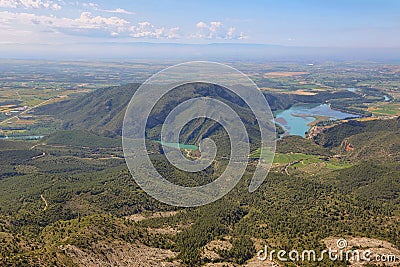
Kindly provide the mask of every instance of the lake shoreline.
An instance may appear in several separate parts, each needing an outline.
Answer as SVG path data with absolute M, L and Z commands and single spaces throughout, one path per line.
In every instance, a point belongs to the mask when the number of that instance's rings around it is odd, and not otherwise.
M 326 103 L 321 104 L 311 103 L 303 103 L 299 104 L 294 104 L 289 108 L 284 110 L 276 111 L 274 114 L 276 123 L 282 127 L 283 127 L 285 131 L 285 135 L 296 135 L 304 137 L 309 130 L 314 126 L 321 122 L 332 120 L 340 120 L 357 117 L 363 117 L 358 114 L 354 114 L 346 112 L 332 108 L 330 104 Z
M 346 108 L 342 108 L 336 107 L 333 105 L 329 104 L 331 109 L 334 110 L 350 114 L 359 116 L 360 117 L 366 117 L 366 115 L 361 113 L 361 112 L 359 113 L 352 110 L 347 110 Z

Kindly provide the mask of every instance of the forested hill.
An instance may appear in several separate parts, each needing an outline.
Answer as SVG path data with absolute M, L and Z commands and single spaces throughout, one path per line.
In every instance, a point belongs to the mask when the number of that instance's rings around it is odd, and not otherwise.
M 40 114 L 52 115 L 61 120 L 63 130 L 87 130 L 99 135 L 111 137 L 120 136 L 122 131 L 122 124 L 126 108 L 131 98 L 141 84 L 133 83 L 128 85 L 110 87 L 98 89 L 88 94 L 39 108 L 36 112 Z M 235 109 L 241 112 L 243 116 L 249 118 L 249 111 L 240 100 L 231 93 L 225 89 L 223 90 L 219 86 L 204 84 L 187 84 L 183 88 L 179 88 L 179 92 L 171 92 L 158 106 L 158 113 L 154 114 L 153 118 L 157 120 L 156 124 L 160 123 L 159 119 L 165 118 L 169 106 L 191 98 L 203 96 L 208 96 L 219 99 L 224 101 Z M 274 93 L 262 91 L 270 106 L 271 110 L 285 109 L 297 103 L 323 103 L 328 100 L 342 98 L 356 98 L 360 96 L 349 91 L 327 92 L 322 92 L 312 96 Z M 209 124 L 202 122 L 206 125 L 201 130 L 197 129 L 198 133 L 202 134 L 210 128 Z M 195 138 L 191 134 L 187 134 L 188 142 Z
M 84 130 L 92 132 L 98 135 L 111 137 L 120 136 L 122 131 L 122 126 L 126 108 L 131 98 L 139 86 L 139 84 L 131 84 L 119 87 L 112 87 L 100 89 L 81 97 L 50 105 L 37 111 L 42 114 L 49 114 L 58 118 L 63 121 L 62 130 Z M 192 98 L 208 96 L 224 102 L 233 108 L 243 120 L 248 128 L 254 128 L 255 122 L 254 116 L 246 104 L 237 96 L 226 89 L 219 86 L 207 84 L 185 84 L 173 90 L 160 99 L 154 108 L 148 120 L 149 134 L 152 137 L 157 138 L 159 127 L 163 122 L 172 109 L 180 103 Z M 215 122 L 199 119 L 192 122 L 183 130 L 182 134 L 185 142 L 192 142 L 205 134 L 211 135 L 220 130 L 219 127 L 214 127 Z M 248 129 L 253 132 L 257 129 Z
M 112 136 L 121 135 L 122 123 L 126 108 L 130 100 L 134 93 L 141 84 L 127 84 L 129 85 L 102 88 L 80 97 L 45 106 L 37 110 L 37 113 L 42 114 L 48 114 L 57 117 L 63 121 L 63 129 L 67 130 L 71 129 L 86 130 L 90 131 L 94 133 L 106 136 Z
M 323 132 L 315 137 L 314 136 L 314 141 L 318 144 L 335 152 L 339 155 L 344 156 L 349 160 L 356 162 L 368 160 L 372 160 L 376 162 L 398 162 L 400 159 L 400 117 L 392 119 L 388 119 L 368 121 L 360 121 L 352 120 L 327 129 Z
M 400 116 L 395 119 L 378 120 L 370 121 L 366 121 L 362 122 L 355 120 L 351 120 L 347 122 L 343 123 L 331 128 L 326 129 L 325 131 L 314 138 L 317 143 L 326 147 L 333 147 L 341 145 L 344 139 L 357 134 L 366 133 L 374 134 L 376 135 L 383 134 L 384 131 L 394 132 L 398 134 L 400 130 Z
M 0 147 L 0 266 L 140 266 L 176 266 L 255 266 L 269 266 L 257 259 L 257 252 L 266 245 L 273 250 L 316 250 L 318 254 L 328 249 L 330 239 L 334 245 L 329 248 L 336 249 L 337 238 L 343 236 L 356 248 L 372 250 L 376 253 L 384 249 L 391 254 L 400 255 L 400 229 L 399 218 L 400 184 L 399 147 L 398 119 L 353 123 L 331 127 L 324 138 L 341 135 L 353 149 L 346 152 L 341 145 L 324 147 L 301 137 L 287 136 L 278 141 L 274 163 L 264 183 L 253 193 L 248 192 L 248 185 L 253 175 L 254 166 L 251 161 L 245 174 L 236 187 L 220 200 L 202 207 L 182 209 L 162 204 L 141 190 L 127 170 L 118 138 L 99 137 L 80 130 L 58 132 L 35 143 L 24 141 L 1 141 Z M 227 160 L 222 158 L 200 173 L 186 173 L 171 166 L 161 152 L 154 149 L 149 155 L 155 167 L 171 182 L 186 186 L 198 186 L 208 183 L 221 173 Z M 348 266 L 348 262 L 336 261 L 287 263 L 278 261 L 275 256 L 276 266 L 304 266 L 333 267 Z

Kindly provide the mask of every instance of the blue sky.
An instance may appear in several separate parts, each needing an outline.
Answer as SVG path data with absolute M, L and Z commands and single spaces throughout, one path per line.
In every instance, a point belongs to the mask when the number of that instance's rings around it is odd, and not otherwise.
M 273 44 L 289 46 L 363 48 L 400 48 L 400 1 L 396 0 L 281 0 L 256 0 L 248 1 L 204 0 L 200 1 L 166 0 L 87 1 L 49 0 L 0 0 L 0 45 L 24 45 L 28 50 L 30 46 L 84 43 L 97 43 L 110 42 L 121 43 L 140 42 L 200 44 L 207 43 L 240 43 Z

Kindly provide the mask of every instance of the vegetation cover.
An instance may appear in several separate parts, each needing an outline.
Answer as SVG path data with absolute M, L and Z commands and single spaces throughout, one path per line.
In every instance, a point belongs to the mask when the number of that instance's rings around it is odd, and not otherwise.
M 156 107 L 150 119 L 148 134 L 151 160 L 164 177 L 177 184 L 195 186 L 207 183 L 216 178 L 225 168 L 229 151 L 227 135 L 208 121 L 194 121 L 182 132 L 182 142 L 195 144 L 200 137 L 208 136 L 217 142 L 219 153 L 213 165 L 201 172 L 188 174 L 170 166 L 157 142 L 161 122 L 170 109 L 169 102 L 173 100 L 175 104 L 187 98 L 211 95 L 231 105 L 241 116 L 251 134 L 252 154 L 244 177 L 231 192 L 216 202 L 197 208 L 178 208 L 162 204 L 148 195 L 135 183 L 124 162 L 120 137 L 124 107 L 137 85 L 100 89 L 80 99 L 56 103 L 42 108 L 39 112 L 58 112 L 63 119 L 64 129 L 37 141 L 0 141 L 0 266 L 7 266 L 139 266 L 144 263 L 150 266 L 200 266 L 211 264 L 231 266 L 259 262 L 256 257 L 257 251 L 267 245 L 273 249 L 296 250 L 313 249 L 319 252 L 327 248 L 326 239 L 343 236 L 349 239 L 358 237 L 389 242 L 392 250 L 400 246 L 399 202 L 400 183 L 399 154 L 400 149 L 399 118 L 364 121 L 350 121 L 327 128 L 312 139 L 288 136 L 278 140 L 276 157 L 268 177 L 257 191 L 249 194 L 248 187 L 257 159 L 263 157 L 258 151 L 258 133 L 254 120 L 246 106 L 221 88 L 209 88 L 206 84 L 186 85 L 185 92 L 176 97 L 173 92 Z M 341 261 L 303 262 L 281 262 L 275 257 L 274 262 L 283 266 L 346 266 L 349 262 Z M 280 108 L 299 100 L 278 96 L 274 109 Z M 315 101 L 334 97 L 320 93 Z

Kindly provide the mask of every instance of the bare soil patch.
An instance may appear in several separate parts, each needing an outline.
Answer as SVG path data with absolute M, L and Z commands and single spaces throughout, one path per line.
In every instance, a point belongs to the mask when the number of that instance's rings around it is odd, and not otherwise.
M 274 78 L 287 77 L 298 76 L 302 75 L 309 74 L 309 72 L 296 72 L 292 71 L 294 72 L 269 72 L 264 74 L 264 78 Z

